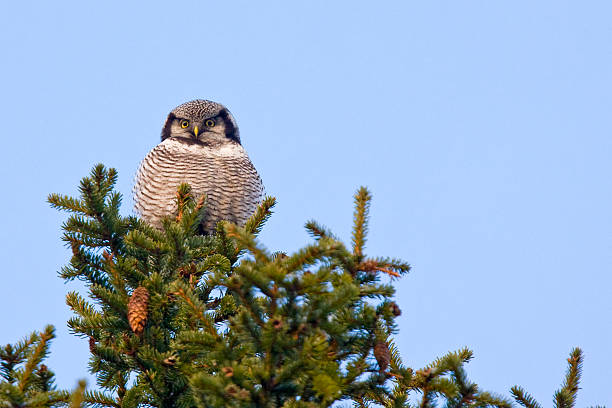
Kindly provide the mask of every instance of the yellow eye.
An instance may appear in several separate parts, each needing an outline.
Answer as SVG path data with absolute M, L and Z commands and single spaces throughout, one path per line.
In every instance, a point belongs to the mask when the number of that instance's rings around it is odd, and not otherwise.
M 183 120 L 180 122 L 182 129 L 183 127 L 183 129 L 188 127 L 189 125 L 189 121 L 187 120 Z
M 209 119 L 205 121 L 205 125 L 208 127 L 214 127 L 215 125 L 215 121 L 213 119 Z

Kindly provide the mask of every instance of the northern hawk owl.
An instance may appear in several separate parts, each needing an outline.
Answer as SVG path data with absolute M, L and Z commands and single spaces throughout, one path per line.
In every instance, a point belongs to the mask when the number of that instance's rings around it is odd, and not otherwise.
M 150 151 L 142 162 L 136 175 L 134 189 L 135 208 L 142 218 L 154 226 L 161 228 L 161 219 L 176 212 L 176 189 L 182 182 L 191 185 L 194 198 L 206 194 L 206 207 L 202 225 L 202 232 L 208 234 L 213 231 L 218 221 L 226 220 L 243 225 L 252 214 L 263 197 L 263 184 L 241 143 L 238 127 L 231 113 L 223 105 L 207 100 L 193 100 L 177 107 L 169 113 L 162 130 L 161 142 Z

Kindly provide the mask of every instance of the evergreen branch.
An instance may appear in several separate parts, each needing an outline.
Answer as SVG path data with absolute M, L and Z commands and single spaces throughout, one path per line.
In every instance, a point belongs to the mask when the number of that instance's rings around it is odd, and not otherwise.
M 573 348 L 568 359 L 568 367 L 565 379 L 561 389 L 555 393 L 554 397 L 555 407 L 558 408 L 570 408 L 574 407 L 576 399 L 576 395 L 579 388 L 579 383 L 581 375 L 583 358 L 581 349 L 577 348 Z
M 357 265 L 357 268 L 365 272 L 383 272 L 393 277 L 401 277 L 400 273 L 397 272 L 388 267 L 386 264 L 381 264 L 375 260 L 365 260 Z
M 572 393 L 565 389 L 560 390 L 556 391 L 553 397 L 554 404 L 552 405 L 556 408 L 569 408 L 573 407 L 573 401 L 574 399 Z
M 331 238 L 322 238 L 315 244 L 304 247 L 294 254 L 284 260 L 284 265 L 288 272 L 297 271 L 324 259 L 325 258 L 336 256 L 340 257 L 344 255 L 342 252 L 346 251 L 345 247 L 339 242 Z
M 127 318 L 127 307 L 128 299 L 126 294 L 122 295 L 116 292 L 104 287 L 97 285 L 93 284 L 89 287 L 91 296 L 99 301 L 104 305 L 112 309 L 119 316 L 123 318 Z
M 364 399 L 371 403 L 373 403 L 379 406 L 385 406 L 389 402 L 389 398 L 387 395 L 381 394 L 379 389 L 370 381 L 364 381 L 362 386 L 364 389 Z
M 457 389 L 457 395 L 449 399 L 449 403 L 446 405 L 450 408 L 461 408 L 470 405 L 475 401 L 478 390 L 477 386 L 469 381 L 465 372 L 462 361 L 458 359 L 453 359 L 449 361 L 452 365 L 451 370 L 451 375 Z
M 457 383 L 453 379 L 443 376 L 437 376 L 434 374 L 425 385 L 424 390 L 431 392 L 434 397 L 441 395 L 447 399 L 447 406 L 460 406 L 472 399 L 470 397 L 463 400 L 463 396 L 460 392 Z
M 408 273 L 411 269 L 410 265 L 400 260 L 380 257 L 366 260 L 361 264 L 371 265 L 375 265 L 374 269 L 382 271 L 392 276 L 397 277 L 404 274 Z
M 161 232 L 145 223 L 141 223 L 137 230 L 133 230 L 129 232 L 126 237 L 126 243 L 135 247 L 151 253 L 163 253 L 169 251 L 169 248 L 165 243 L 164 235 Z
M 74 245 L 79 246 L 84 246 L 90 248 L 101 248 L 106 247 L 110 244 L 108 241 L 100 238 L 87 235 L 81 232 L 66 232 L 62 239 L 67 242 L 72 246 Z
M 470 406 L 479 407 L 487 407 L 508 408 L 512 408 L 512 403 L 507 399 L 503 397 L 497 396 L 487 392 L 480 392 L 476 397 L 474 401 Z
M 135 229 L 131 231 L 127 234 L 127 238 L 131 236 L 133 232 L 140 232 L 149 239 L 154 242 L 159 246 L 164 247 L 165 242 L 166 238 L 163 232 L 144 221 L 138 220 L 137 224 Z
M 360 259 L 363 255 L 363 250 L 365 245 L 368 226 L 368 219 L 370 206 L 372 197 L 366 187 L 360 187 L 354 197 L 355 206 L 354 217 L 354 223 L 352 236 L 353 254 Z
M 4 406 L 9 407 L 22 407 L 25 403 L 25 397 L 23 392 L 16 386 L 12 384 L 6 383 L 5 384 L 1 384 L 0 389 L 2 399 L 0 401 Z
M 55 331 L 53 326 L 49 325 L 45 327 L 44 332 L 39 334 L 37 343 L 28 358 L 18 385 L 20 391 L 25 391 L 31 382 L 34 370 L 48 354 L 49 341 L 55 337 Z
M 86 178 L 87 182 L 92 184 L 98 191 L 104 195 L 108 194 L 116 183 L 118 175 L 116 169 L 112 168 L 107 169 L 103 164 L 99 163 L 98 162 L 90 172 L 90 177 Z
M 22 408 L 20 407 L 35 408 L 47 408 L 51 406 L 61 406 L 64 401 L 55 397 L 56 392 L 36 392 L 31 394 L 29 393 L 19 399 L 26 400 L 18 402 L 16 400 L 12 406 Z
M 216 241 L 215 250 L 222 255 L 229 259 L 231 266 L 235 264 L 239 257 L 240 250 L 235 245 L 234 241 L 228 237 L 225 228 L 225 222 L 218 222 L 215 228 L 215 235 Z
M 54 328 L 48 325 L 42 333 L 33 332 L 30 336 L 14 345 L 9 344 L 0 350 L 0 357 L 2 361 L 2 375 L 7 382 L 0 382 L 0 406 L 15 407 L 47 408 L 58 406 L 67 401 L 66 393 L 53 390 L 54 373 L 41 363 L 48 353 L 49 342 L 54 336 Z M 16 367 L 26 361 L 23 368 Z
M 435 400 L 434 398 L 435 396 L 433 392 L 426 390 L 423 391 L 423 396 L 419 405 L 420 408 L 435 408 Z
M 117 170 L 113 168 L 106 169 L 104 165 L 100 163 L 96 167 L 95 173 L 96 179 L 101 190 L 106 194 L 111 191 L 114 186 L 117 182 L 118 176 Z
M 86 215 L 90 215 L 89 211 L 87 207 L 82 201 L 65 195 L 61 195 L 53 193 L 48 195 L 47 202 L 52 205 L 50 206 L 56 209 L 70 212 L 79 213 Z
M 125 327 L 128 325 L 123 320 L 115 316 L 101 315 L 103 316 L 95 316 L 73 317 L 67 320 L 67 325 L 71 332 L 76 335 L 82 337 L 87 336 L 89 337 L 98 331 L 108 331 L 116 329 L 117 326 L 121 327 Z
M 256 241 L 255 236 L 244 228 L 240 228 L 234 224 L 227 222 L 223 222 L 223 227 L 228 237 L 233 238 L 238 244 L 237 250 L 246 249 L 260 262 L 269 263 L 271 257 L 264 248 L 261 248 Z
M 183 214 L 182 218 L 179 222 L 184 231 L 196 232 L 201 224 L 202 218 L 204 217 L 204 213 L 203 208 L 205 207 L 206 199 L 206 195 L 201 195 L 197 202 L 192 200 L 187 207 Z
M 206 326 L 208 333 L 216 337 L 218 337 L 214 321 L 210 316 L 205 313 L 206 307 L 193 293 L 189 287 L 180 281 L 175 281 L 171 289 L 175 295 L 179 296 L 190 309 L 193 314 Z
M 320 224 L 313 220 L 309 220 L 305 225 L 305 227 L 311 236 L 318 240 L 322 238 L 330 238 L 336 240 L 338 239 L 324 226 Z
M 215 348 L 219 345 L 220 336 L 216 335 L 212 335 L 199 329 L 194 329 L 192 330 L 182 330 L 176 337 L 172 347 L 173 350 L 177 350 L 180 354 L 181 360 L 187 360 L 191 364 L 197 359 L 206 357 L 215 352 Z
M 224 273 L 229 273 L 231 269 L 231 264 L 229 259 L 224 256 L 220 254 L 215 254 L 208 256 L 197 264 L 197 270 L 199 274 L 209 271 L 214 271 Z
M 97 408 L 111 407 L 120 408 L 121 405 L 115 401 L 114 397 L 99 391 L 86 391 L 83 395 L 83 401 L 87 406 Z
M 280 271 L 275 268 L 270 268 L 254 269 L 252 263 L 248 262 L 243 262 L 240 266 L 235 269 L 235 272 L 245 279 L 250 285 L 253 285 L 269 298 L 274 299 L 277 297 L 278 293 L 272 286 L 276 284 L 272 280 L 281 281 L 284 276 L 281 269 Z M 267 270 L 274 270 L 275 274 L 271 277 Z
M 466 347 L 453 352 L 450 352 L 440 358 L 437 358 L 434 362 L 426 367 L 434 369 L 437 374 L 443 374 L 451 370 L 461 364 L 469 362 L 473 357 L 473 352 Z
M 16 380 L 15 367 L 27 359 L 27 352 L 31 345 L 35 343 L 38 339 L 38 334 L 35 332 L 28 337 L 20 341 L 14 345 L 8 344 L 2 349 L 0 349 L 0 359 L 2 360 L 1 367 L 2 376 L 9 384 L 13 384 Z
M 71 398 L 69 406 L 69 408 L 80 408 L 83 406 L 85 390 L 86 386 L 86 381 L 84 380 L 80 380 L 77 387 L 73 392 Z
M 399 349 L 394 341 L 388 340 L 388 345 L 390 356 L 390 362 L 391 372 L 398 373 L 405 370 L 402 362 L 400 353 Z
M 261 231 L 265 222 L 269 219 L 272 214 L 272 209 L 276 203 L 276 199 L 270 196 L 266 196 L 263 200 L 258 206 L 256 210 L 249 218 L 246 222 L 244 228 L 247 233 L 257 236 Z
M 99 256 L 83 250 L 77 245 L 72 245 L 73 255 L 68 266 L 63 267 L 59 273 L 60 277 L 67 281 L 73 280 L 75 278 L 88 281 L 92 284 L 96 284 L 103 287 L 110 287 L 104 271 L 104 267 Z
M 105 270 L 111 278 L 110 282 L 117 293 L 117 294 L 123 298 L 127 298 L 127 292 L 124 280 L 117 270 L 115 262 L 112 254 L 106 251 L 103 251 L 102 256 L 104 260 Z
M 365 397 L 354 397 L 353 403 L 355 408 L 369 408 L 371 407 L 371 403 L 364 398 Z
M 528 393 L 520 386 L 513 386 L 511 389 L 511 393 L 514 399 L 521 405 L 526 408 L 542 408 L 542 406 Z
M 107 245 L 111 243 L 104 237 L 104 228 L 97 220 L 89 219 L 79 215 L 73 215 L 63 224 L 62 228 L 66 233 L 64 238 L 67 242 L 71 238 L 78 240 L 85 238 L 98 241 L 108 242 Z
M 47 407 L 50 406 L 57 406 L 61 407 L 66 406 L 69 404 L 71 396 L 71 392 L 64 390 L 58 391 L 47 392 L 48 398 L 48 403 Z
M 196 373 L 191 379 L 191 387 L 198 393 L 197 397 L 202 400 L 198 406 L 209 406 L 209 404 L 205 404 L 203 403 L 205 399 L 215 396 L 222 400 L 226 400 L 225 388 L 223 383 L 218 379 L 203 373 Z
M 80 316 L 89 318 L 94 319 L 100 319 L 104 316 L 95 310 L 94 306 L 89 303 L 82 297 L 76 292 L 69 292 L 66 296 L 66 304 L 76 313 Z
M 113 347 L 106 346 L 101 344 L 97 344 L 95 348 L 95 355 L 101 360 L 121 370 L 125 370 L 130 367 L 128 363 L 125 359 L 125 355 Z M 111 378 L 114 374 L 114 371 L 111 375 Z
M 102 217 L 105 205 L 104 194 L 98 189 L 90 178 L 85 178 L 81 180 L 79 189 L 81 193 L 82 199 L 84 203 L 88 210 L 88 214 L 95 218 L 102 223 Z
M 183 183 L 178 186 L 176 194 L 177 213 L 176 220 L 178 222 L 182 221 L 184 211 L 185 211 L 191 201 L 193 201 L 192 190 L 190 185 L 186 183 Z
M 121 406 L 124 408 L 136 408 L 142 405 L 149 406 L 153 406 L 148 399 L 149 395 L 148 391 L 146 387 L 143 383 L 137 383 L 130 388 L 126 390 L 125 394 L 121 401 Z
M 242 302 L 242 313 L 238 313 L 237 315 L 241 320 L 242 324 L 249 330 L 254 338 L 259 338 L 259 328 L 265 326 L 264 312 L 258 303 L 254 301 L 253 296 L 244 292 L 239 286 L 229 286 L 228 288 L 238 295 L 238 296 Z M 251 320 L 247 319 L 249 314 L 259 327 L 256 327 L 251 325 Z

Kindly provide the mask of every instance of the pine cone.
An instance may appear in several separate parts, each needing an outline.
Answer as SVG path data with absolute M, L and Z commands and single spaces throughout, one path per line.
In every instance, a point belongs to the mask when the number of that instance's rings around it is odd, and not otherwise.
M 397 317 L 401 315 L 401 310 L 398 305 L 394 302 L 391 302 L 390 306 L 392 314 Z
M 133 332 L 138 335 L 142 334 L 146 323 L 149 294 L 146 288 L 141 286 L 135 289 L 128 303 L 128 321 Z
M 276 318 L 272 320 L 272 324 L 274 328 L 274 329 L 279 330 L 281 327 L 282 329 L 283 324 L 282 320 L 280 318 Z
M 236 397 L 239 394 L 240 388 L 233 384 L 229 384 L 225 389 L 226 394 L 232 397 Z
M 391 360 L 390 352 L 388 346 L 387 342 L 382 341 L 378 341 L 374 347 L 374 355 L 378 363 L 381 372 L 384 372 L 388 367 Z

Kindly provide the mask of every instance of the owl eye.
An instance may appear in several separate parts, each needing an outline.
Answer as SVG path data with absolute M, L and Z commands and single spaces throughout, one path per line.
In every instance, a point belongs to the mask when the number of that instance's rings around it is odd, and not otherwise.
M 183 129 L 188 127 L 189 125 L 189 121 L 187 120 L 182 120 L 180 123 L 180 124 Z
M 215 121 L 213 119 L 209 119 L 205 121 L 205 125 L 208 127 L 214 127 L 215 125 Z

